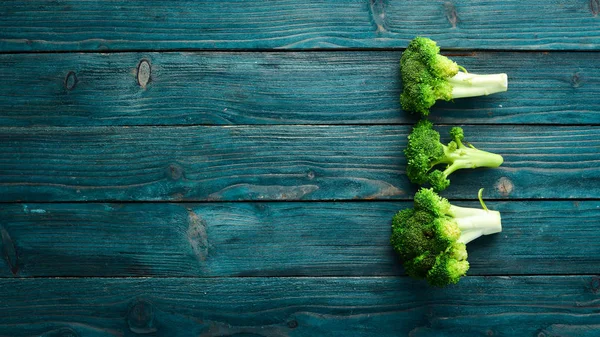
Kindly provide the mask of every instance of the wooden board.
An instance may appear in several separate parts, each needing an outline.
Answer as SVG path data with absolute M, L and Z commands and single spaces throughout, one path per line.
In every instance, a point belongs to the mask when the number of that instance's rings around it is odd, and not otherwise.
M 0 128 L 0 201 L 167 201 L 284 200 L 411 199 L 416 187 L 409 183 L 404 171 L 405 159 L 403 152 L 409 126 L 302 126 L 160 127 L 30 128 L 25 132 L 20 128 Z M 596 198 L 600 192 L 600 134 L 598 127 L 516 126 L 465 126 L 465 135 L 475 146 L 504 156 L 506 162 L 498 169 L 461 170 L 451 176 L 452 184 L 444 193 L 445 197 L 474 199 L 480 186 L 488 189 L 487 197 L 511 199 L 534 198 Z M 447 143 L 448 127 L 439 128 Z
M 401 111 L 399 104 L 400 84 L 398 77 L 400 52 L 368 52 L 257 53 L 135 53 L 89 54 L 52 54 L 0 55 L 0 78 L 11 79 L 0 82 L 0 126 L 192 125 L 212 124 L 413 124 L 416 116 Z M 432 109 L 432 119 L 438 123 L 502 124 L 600 124 L 600 75 L 596 70 L 600 68 L 600 59 L 595 53 L 536 53 L 476 52 L 447 54 L 474 73 L 509 73 L 509 92 L 490 96 L 439 103 Z
M 277 48 L 293 49 L 368 48 L 402 48 L 416 35 L 432 36 L 445 48 L 462 49 L 489 49 L 598 50 L 600 43 L 599 3 L 595 0 L 576 1 L 546 0 L 521 1 L 517 0 L 492 1 L 482 0 L 430 1 L 373 0 L 315 0 L 309 1 L 275 0 L 266 2 L 257 0 L 199 1 L 83 1 L 51 2 L 40 0 L 14 1 L 0 8 L 0 51 L 75 51 L 203 49 L 254 49 Z
M 428 288 L 421 282 L 405 278 L 242 278 L 196 279 L 182 278 L 148 279 L 0 279 L 0 287 L 4 290 L 0 309 L 0 336 L 20 337 L 25 336 L 134 336 L 141 334 L 178 337 L 182 336 L 324 336 L 328 335 L 393 336 L 544 336 L 595 336 L 600 332 L 598 306 L 600 281 L 597 276 L 574 276 L 566 277 L 467 277 L 460 285 L 443 290 Z
M 475 336 L 600 337 L 599 217 L 600 201 L 600 0 L 471 0 L 418 1 L 386 0 L 189 0 L 167 1 L 83 0 L 13 0 L 0 5 L 0 267 L 0 337 L 167 336 L 293 337 L 348 336 L 470 337 Z M 509 93 L 436 104 L 431 115 L 446 143 L 450 125 L 465 125 L 466 138 L 479 148 L 504 155 L 505 163 L 498 169 L 463 170 L 452 175 L 452 186 L 441 194 L 457 205 L 479 207 L 475 193 L 482 186 L 489 207 L 502 213 L 504 232 L 469 243 L 470 274 L 457 285 L 439 290 L 405 276 L 389 242 L 391 216 L 409 205 L 416 188 L 406 179 L 403 147 L 416 117 L 402 111 L 398 101 L 401 85 L 398 72 L 401 52 L 416 34 L 436 39 L 444 52 L 474 73 L 508 73 Z
M 234 276 L 356 276 L 401 275 L 402 271 L 389 242 L 391 217 L 400 209 L 413 206 L 408 202 L 340 203 L 226 203 L 202 204 L 6 204 L 0 211 L 0 230 L 4 233 L 0 251 L 0 277 L 84 276 L 88 277 L 107 276 L 201 277 Z M 600 260 L 597 244 L 600 240 L 597 221 L 600 215 L 600 201 L 501 202 L 490 201 L 487 206 L 502 213 L 503 233 L 481 238 L 469 244 L 470 275 L 492 275 L 597 273 Z M 458 205 L 480 208 L 478 203 L 454 202 Z

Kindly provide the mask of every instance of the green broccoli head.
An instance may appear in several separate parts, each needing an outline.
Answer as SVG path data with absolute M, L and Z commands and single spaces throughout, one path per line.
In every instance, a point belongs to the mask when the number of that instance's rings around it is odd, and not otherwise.
M 432 189 L 427 189 L 423 188 L 416 193 L 414 197 L 414 208 L 418 210 L 423 210 L 435 215 L 435 216 L 439 217 L 448 213 L 451 206 L 447 199 L 440 196 Z
M 462 142 L 464 138 L 464 132 L 462 128 L 458 127 L 454 127 L 449 131 L 452 140 L 456 142 L 458 144 Z
M 466 244 L 455 242 L 446 253 L 438 255 L 432 268 L 427 272 L 427 279 L 430 284 L 434 286 L 441 287 L 451 284 L 457 284 L 461 277 L 465 275 L 469 268 L 469 264 L 467 260 Z
M 415 195 L 413 208 L 401 210 L 393 217 L 392 226 L 391 244 L 399 256 L 408 275 L 415 278 L 427 280 L 429 284 L 440 287 L 457 283 L 461 277 L 465 275 L 470 266 L 467 259 L 466 243 L 480 236 L 495 233 L 501 231 L 500 216 L 498 212 L 492 211 L 457 207 L 450 204 L 447 199 L 441 197 L 431 189 L 420 189 Z
M 452 98 L 452 87 L 448 81 L 448 78 L 455 76 L 459 70 L 458 65 L 454 62 L 446 57 L 439 54 L 439 48 L 434 41 L 426 38 L 418 37 L 410 42 L 400 61 L 403 87 L 403 91 L 401 95 L 401 103 L 404 110 L 408 111 L 417 112 L 425 116 L 429 114 L 429 109 L 438 99 L 449 100 Z
M 438 170 L 434 170 L 429 174 L 427 182 L 431 187 L 437 191 L 442 191 L 446 189 L 450 185 L 450 181 L 447 177 L 442 171 Z
M 443 235 L 438 235 L 434 216 L 426 211 L 420 211 L 410 210 L 412 214 L 404 211 L 399 212 L 394 218 L 393 223 L 394 230 L 391 240 L 403 262 L 408 275 L 418 278 L 425 278 L 428 271 L 432 268 L 435 263 L 435 257 L 448 246 L 447 238 Z M 422 226 L 425 222 L 428 226 Z M 410 245 L 404 243 L 411 242 Z
M 403 58 L 407 64 L 412 60 L 418 61 L 421 65 L 414 65 L 420 67 L 426 67 L 426 73 L 432 77 L 441 79 L 451 77 L 457 74 L 459 70 L 459 66 L 452 60 L 440 54 L 440 49 L 437 45 L 436 42 L 428 38 L 420 37 L 415 37 L 409 44 L 406 50 L 403 54 Z
M 436 163 L 444 157 L 444 148 L 440 141 L 440 134 L 433 129 L 433 124 L 426 120 L 422 120 L 417 123 L 408 137 L 408 144 L 404 152 L 408 161 L 407 170 L 407 175 L 412 182 L 419 184 L 424 184 L 430 182 L 430 171 L 435 163 Z
M 440 261 L 446 262 L 442 257 L 453 252 L 452 248 L 456 244 L 461 232 L 456 223 L 444 215 L 449 205 L 446 199 L 440 198 L 431 190 L 423 189 L 415 195 L 415 205 L 413 209 L 406 209 L 399 212 L 394 216 L 392 223 L 393 230 L 391 240 L 393 246 L 403 262 L 406 273 L 412 277 L 429 280 L 431 275 L 441 274 L 442 265 Z M 452 275 L 457 279 L 465 273 Z M 430 282 L 432 285 L 443 286 L 442 284 Z M 465 261 L 466 256 L 459 261 Z
M 501 156 L 463 145 L 464 136 L 463 129 L 459 127 L 452 128 L 450 132 L 452 140 L 447 146 L 440 142 L 440 134 L 433 129 L 433 124 L 426 120 L 422 120 L 417 123 L 408 137 L 408 143 L 404 152 L 407 159 L 407 176 L 411 182 L 421 185 L 429 185 L 437 191 L 441 191 L 447 188 L 451 182 L 447 177 L 457 169 L 483 167 L 498 167 L 503 161 Z M 448 165 L 444 171 L 434 168 L 438 165 Z
M 439 54 L 440 50 L 436 43 L 430 39 L 422 37 L 417 37 L 411 41 L 401 57 L 400 64 L 403 90 L 400 97 L 402 107 L 405 111 L 416 112 L 424 116 L 428 116 L 430 107 L 434 105 L 437 100 L 449 100 L 456 98 L 486 95 L 507 90 L 507 74 L 483 75 L 468 74 L 465 69 L 450 59 Z

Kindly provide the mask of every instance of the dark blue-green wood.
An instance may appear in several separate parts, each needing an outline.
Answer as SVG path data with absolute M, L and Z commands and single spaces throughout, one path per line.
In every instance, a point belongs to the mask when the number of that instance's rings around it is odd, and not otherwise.
M 28 0 L 5 2 L 0 8 L 0 51 L 156 50 L 185 49 L 254 49 L 276 48 L 295 49 L 318 48 L 402 48 L 416 35 L 432 36 L 445 48 L 462 49 L 506 49 L 597 50 L 600 45 L 599 5 L 596 0 L 563 1 L 559 0 L 511 0 L 497 1 L 475 0 L 435 1 L 369 0 L 275 0 L 266 2 L 258 0 L 200 1 L 59 1 Z
M 406 177 L 403 151 L 410 126 L 265 126 L 157 127 L 21 128 L 0 128 L 0 201 L 167 201 L 286 200 L 411 199 L 416 188 Z M 597 198 L 600 193 L 600 127 L 518 126 L 465 126 L 466 140 L 478 147 L 504 156 L 505 163 L 498 169 L 460 170 L 451 176 L 452 185 L 443 193 L 445 197 L 475 199 L 479 187 L 487 188 L 487 198 L 521 199 L 526 198 Z M 442 141 L 448 142 L 448 127 L 441 127 Z
M 598 214 L 600 210 L 600 79 L 598 75 L 600 42 L 600 1 L 518 1 L 282 0 L 266 1 L 44 1 L 5 1 L 0 7 L 0 203 L 0 239 L 0 337 L 38 336 L 49 337 L 110 336 L 390 336 L 441 337 L 484 336 L 595 337 L 600 335 L 600 298 Z M 486 187 L 485 197 L 490 208 L 502 211 L 504 232 L 469 243 L 470 274 L 456 286 L 438 290 L 405 276 L 389 244 L 391 215 L 409 204 L 415 189 L 406 179 L 403 147 L 413 118 L 399 109 L 398 61 L 401 49 L 417 34 L 435 38 L 447 54 L 475 73 L 508 72 L 509 93 L 436 105 L 430 118 L 438 124 L 466 124 L 467 139 L 480 148 L 503 154 L 506 163 L 499 169 L 458 172 L 452 176 L 452 184 L 443 196 L 474 200 L 478 187 Z M 342 200 L 346 202 L 262 202 L 271 200 Z M 278 52 L 274 49 L 324 49 L 328 52 Z M 478 208 L 476 201 L 454 203 Z M 586 53 L 545 52 L 577 49 Z
M 0 231 L 11 236 L 0 244 L 0 252 L 14 250 L 13 254 L 3 253 L 0 259 L 0 277 L 97 276 L 213 277 L 218 276 L 355 276 L 402 275 L 400 265 L 389 243 L 391 217 L 400 209 L 413 206 L 408 202 L 378 202 L 362 203 L 346 202 L 342 203 L 236 203 L 188 204 L 6 204 L 0 211 Z M 600 215 L 600 201 L 529 202 L 506 202 L 488 201 L 487 206 L 502 213 L 503 233 L 479 239 L 469 244 L 470 275 L 507 275 L 597 273 L 600 265 L 598 219 Z M 452 202 L 458 205 L 480 208 L 478 203 Z
M 0 109 L 0 126 L 192 125 L 201 124 L 333 124 L 414 123 L 416 117 L 401 110 L 399 102 L 400 87 L 399 66 L 400 52 L 227 53 L 205 53 L 42 54 L 0 55 Z M 432 110 L 431 118 L 439 123 L 504 124 L 508 123 L 539 124 L 600 124 L 600 59 L 596 53 L 481 53 L 447 53 L 474 73 L 507 73 L 509 77 L 509 92 L 483 97 L 439 103 Z M 149 65 L 145 73 L 137 69 L 145 61 Z
M 3 295 L 0 304 L 0 336 L 20 337 L 29 336 L 136 336 L 143 334 L 174 337 L 185 336 L 262 336 L 266 337 L 303 336 L 459 336 L 556 336 L 553 332 L 563 333 L 563 337 L 583 336 L 577 331 L 585 331 L 584 336 L 595 336 L 600 333 L 598 303 L 600 298 L 598 277 L 588 276 L 556 277 L 466 277 L 458 285 L 445 289 L 431 289 L 422 282 L 406 278 L 233 278 L 201 279 L 177 278 L 155 279 L 41 279 L 0 280 Z

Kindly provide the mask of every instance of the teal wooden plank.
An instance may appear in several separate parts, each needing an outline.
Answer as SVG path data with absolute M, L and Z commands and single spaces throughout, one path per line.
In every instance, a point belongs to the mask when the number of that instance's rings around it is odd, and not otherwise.
M 459 285 L 444 289 L 433 289 L 408 278 L 223 278 L 203 279 L 176 278 L 156 279 L 1 279 L 0 286 L 5 290 L 0 308 L 0 335 L 13 337 L 30 336 L 73 336 L 133 336 L 142 333 L 164 336 L 437 336 L 543 336 L 566 326 L 562 331 L 598 332 L 598 278 L 587 276 L 556 277 L 466 277 Z
M 404 274 L 389 243 L 391 217 L 400 209 L 413 206 L 408 202 L 338 203 L 221 203 L 199 204 L 5 204 L 0 211 L 0 231 L 10 236 L 0 244 L 0 277 L 32 277 L 67 276 L 88 277 L 141 276 L 164 277 L 267 276 L 366 276 L 399 275 Z M 490 201 L 487 206 L 502 213 L 503 230 L 501 234 L 479 239 L 469 244 L 470 275 L 595 274 L 600 264 L 597 243 L 600 239 L 597 223 L 600 213 L 600 201 L 566 201 L 506 202 Z M 452 202 L 461 206 L 480 207 L 476 202 Z M 13 249 L 14 254 L 8 254 L 8 248 Z
M 416 187 L 409 183 L 404 172 L 405 160 L 403 153 L 409 126 L 300 126 L 160 127 L 30 128 L 0 128 L 0 201 L 166 201 L 285 200 L 411 199 Z M 520 199 L 525 198 L 597 198 L 600 193 L 600 133 L 598 127 L 518 126 L 467 126 L 465 130 L 466 138 L 477 147 L 503 155 L 506 162 L 498 169 L 461 170 L 451 176 L 452 186 L 443 193 L 446 197 L 474 199 L 479 187 L 488 188 L 488 198 Z M 447 136 L 448 126 L 439 130 Z
M 312 52 L 308 53 L 124 53 L 102 54 L 42 54 L 0 55 L 0 78 L 11 79 L 0 83 L 0 126 L 189 125 L 210 124 L 351 124 L 414 123 L 415 116 L 401 111 L 399 104 L 400 83 L 398 62 L 401 52 Z M 600 68 L 600 58 L 594 53 L 500 53 L 481 52 L 465 54 L 448 53 L 472 72 L 489 73 L 507 72 L 510 78 L 509 92 L 473 99 L 463 99 L 450 103 L 440 103 L 433 108 L 432 119 L 439 123 L 502 124 L 600 124 L 600 74 L 594 70 Z M 142 86 L 138 77 L 138 66 L 148 61 L 150 76 Z
M 0 7 L 0 14 L 3 19 L 0 23 L 0 51 L 148 50 L 185 49 L 235 49 L 278 48 L 295 49 L 318 48 L 391 48 L 406 47 L 407 41 L 418 35 L 434 36 L 444 48 L 508 49 L 597 50 L 600 44 L 598 12 L 599 5 L 594 1 L 565 2 L 560 0 L 502 1 L 473 0 L 429 1 L 376 0 L 364 1 L 318 0 L 309 1 L 277 0 L 267 2 L 255 0 L 203 1 L 83 1 L 58 3 L 41 0 L 26 0 L 7 3 Z

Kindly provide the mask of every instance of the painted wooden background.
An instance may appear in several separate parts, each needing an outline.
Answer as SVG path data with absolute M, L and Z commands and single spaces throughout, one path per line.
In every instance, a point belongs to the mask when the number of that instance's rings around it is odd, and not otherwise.
M 600 337 L 600 2 L 596 0 L 457 0 L 451 1 L 343 0 L 203 1 L 15 0 L 0 3 L 0 337 L 143 336 L 479 336 Z M 451 187 L 442 194 L 456 204 L 477 207 L 477 188 L 484 187 L 489 207 L 502 212 L 504 232 L 469 243 L 470 274 L 455 286 L 438 290 L 406 277 L 388 242 L 392 214 L 408 205 L 416 188 L 406 180 L 403 147 L 415 117 L 399 108 L 398 60 L 408 41 L 418 34 L 437 39 L 444 52 L 474 72 L 506 72 L 509 76 L 509 93 L 436 105 L 431 114 L 446 141 L 450 125 L 462 125 L 471 144 L 504 155 L 503 167 L 454 173 Z

